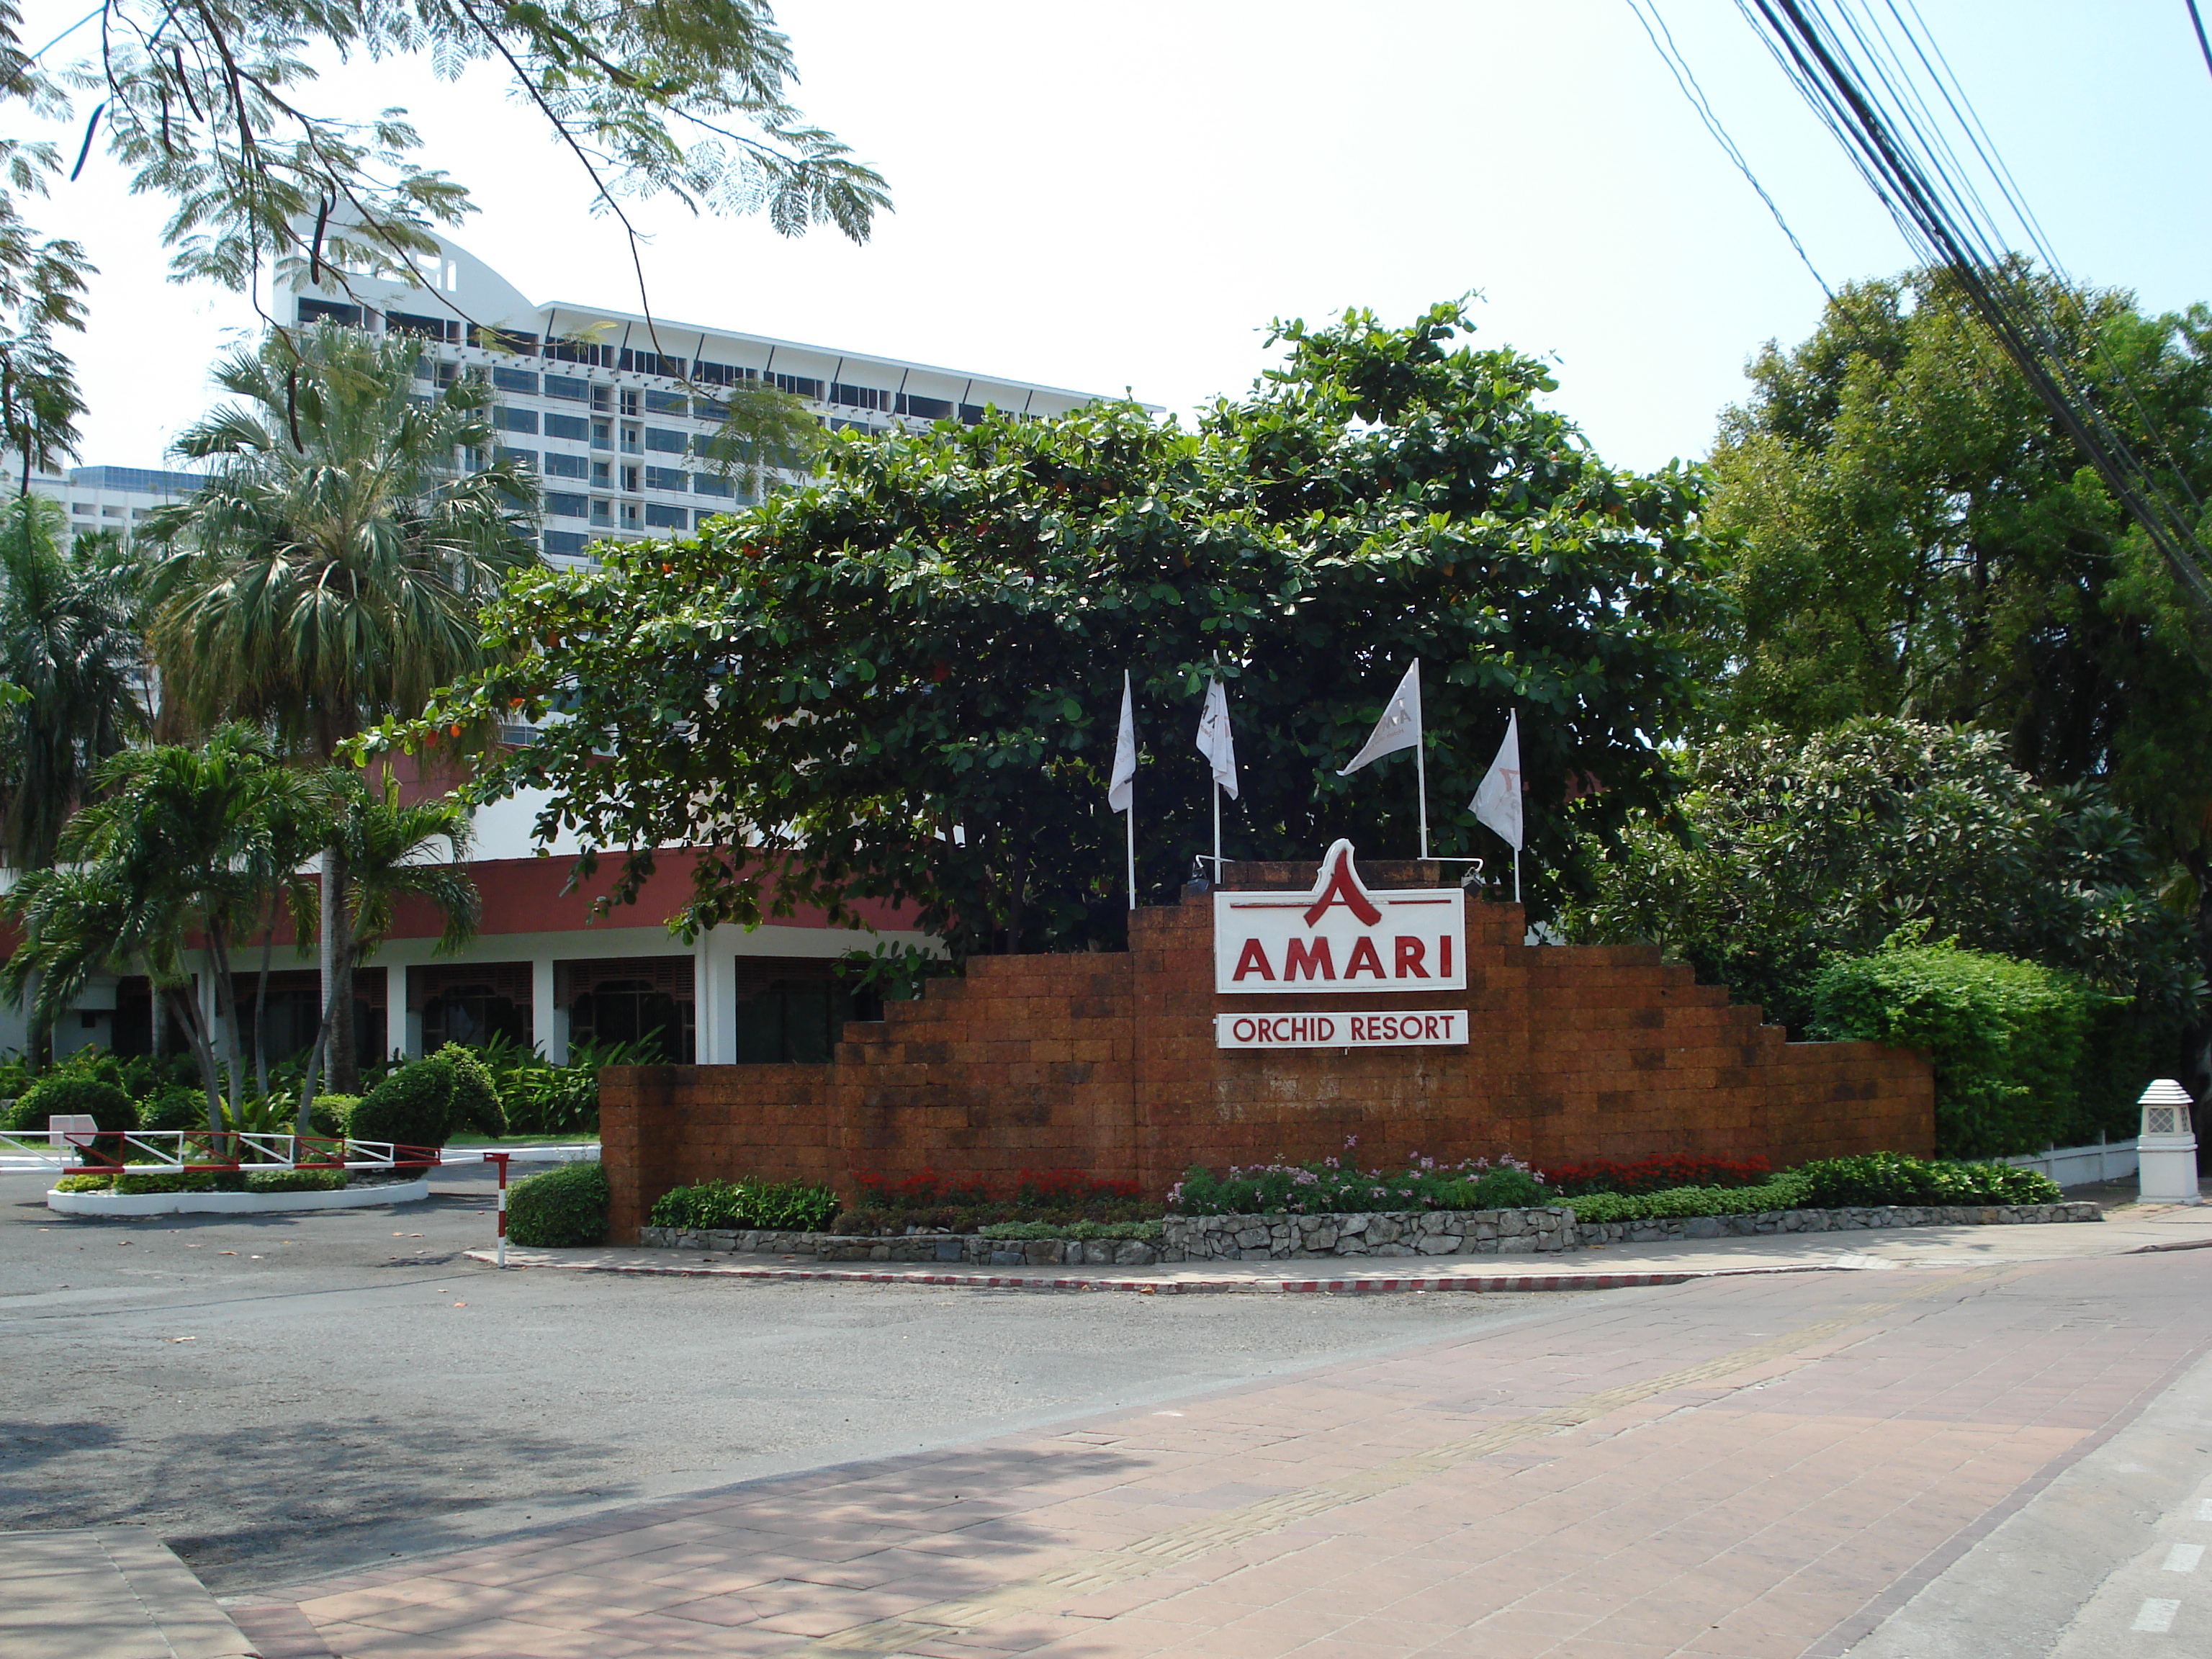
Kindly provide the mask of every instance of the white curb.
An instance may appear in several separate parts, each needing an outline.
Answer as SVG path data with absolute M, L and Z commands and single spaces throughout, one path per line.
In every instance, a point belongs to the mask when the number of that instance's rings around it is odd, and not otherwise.
M 88 1216 L 139 1217 L 179 1213 L 251 1213 L 355 1208 L 412 1202 L 428 1197 L 428 1176 L 408 1182 L 332 1190 L 282 1193 L 225 1192 L 129 1194 L 48 1191 L 46 1206 L 56 1213 Z

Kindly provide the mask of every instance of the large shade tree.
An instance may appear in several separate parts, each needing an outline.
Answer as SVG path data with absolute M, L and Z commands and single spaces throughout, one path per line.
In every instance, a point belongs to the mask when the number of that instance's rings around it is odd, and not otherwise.
M 473 208 L 464 183 L 422 161 L 419 137 L 402 108 L 351 114 L 327 104 L 318 76 L 335 62 L 421 58 L 447 82 L 474 71 L 504 85 L 577 167 L 591 204 L 638 244 L 624 204 L 643 194 L 670 196 L 698 212 L 761 213 L 785 236 L 829 225 L 860 242 L 889 201 L 883 180 L 792 103 L 798 67 L 764 0 L 663 0 L 653 5 L 479 4 L 474 0 L 104 0 L 34 54 L 24 50 L 18 6 L 0 3 L 0 104 L 46 122 L 84 120 L 70 143 L 0 140 L 0 437 L 30 465 L 68 450 L 82 405 L 61 335 L 85 325 L 83 292 L 91 268 L 80 243 L 41 234 L 25 210 L 66 169 L 71 178 L 102 145 L 139 193 L 165 198 L 174 209 L 161 234 L 174 275 L 250 292 L 268 265 L 344 286 L 355 271 L 414 279 L 418 258 L 436 249 L 432 226 L 459 223 Z
M 1445 304 L 1403 328 L 1357 313 L 1327 328 L 1282 327 L 1287 362 L 1249 398 L 1213 409 L 1193 434 L 1124 404 L 832 447 L 826 478 L 674 544 L 602 550 L 604 569 L 516 580 L 489 614 L 489 629 L 516 653 L 389 738 L 419 743 L 515 707 L 547 722 L 539 740 L 482 774 L 481 793 L 527 784 L 550 791 L 540 834 L 572 828 L 587 854 L 620 854 L 614 895 L 634 896 L 664 847 L 699 848 L 684 925 L 751 919 L 799 902 L 897 897 L 961 951 L 1080 947 L 1125 936 L 1120 823 L 1103 801 L 1124 669 L 1132 672 L 1146 754 L 1137 783 L 1141 890 L 1170 894 L 1210 843 L 1206 775 L 1191 745 L 1206 676 L 1226 681 L 1244 773 L 1225 848 L 1232 858 L 1312 856 L 1340 833 L 1374 856 L 1411 856 L 1416 846 L 1412 755 L 1337 778 L 1413 657 L 1425 660 L 1434 851 L 1498 858 L 1504 849 L 1463 810 L 1516 707 L 1537 846 L 1556 856 L 1575 811 L 1602 826 L 1668 785 L 1652 745 L 1692 716 L 1715 597 L 1694 474 L 1612 470 L 1540 397 L 1553 384 L 1533 358 L 1466 344 L 1463 309 Z
M 1832 301 L 1813 337 L 1790 350 L 1771 345 L 1753 365 L 1753 396 L 1725 415 L 1713 467 L 1712 520 L 1738 540 L 1731 580 L 1741 618 L 1730 678 L 1711 713 L 1737 730 L 1767 721 L 1801 737 L 1856 715 L 1969 723 L 2000 733 L 2012 763 L 2045 785 L 2095 781 L 2144 828 L 2153 853 L 2186 868 L 2201 961 L 2212 969 L 2212 648 L 2167 571 L 1943 272 L 1850 286 Z M 2061 345 L 2137 452 L 2160 464 L 2177 494 L 2212 491 L 2212 311 L 2148 315 L 2123 293 L 2074 288 L 2021 267 L 2011 278 L 2038 291 Z
M 326 325 L 271 339 L 222 363 L 216 378 L 238 400 L 186 430 L 178 448 L 210 466 L 209 483 L 191 499 L 157 510 L 141 532 L 158 551 L 149 576 L 149 643 L 175 717 L 182 721 L 249 720 L 268 726 L 294 754 L 322 763 L 368 722 L 419 713 L 434 689 L 495 659 L 478 625 L 478 610 L 507 574 L 536 562 L 527 515 L 536 487 L 529 474 L 511 463 L 483 464 L 494 442 L 488 388 L 469 376 L 438 390 L 417 390 L 411 343 Z M 349 902 L 342 846 L 325 854 L 325 999 L 333 1021 L 332 1079 L 349 1085 L 356 1065 L 335 921 Z
M 19 871 L 50 865 L 64 823 L 88 795 L 94 769 L 143 729 L 137 562 L 112 536 L 71 537 L 61 505 L 40 497 L 19 496 L 0 507 L 0 678 L 25 694 L 0 711 L 0 856 Z

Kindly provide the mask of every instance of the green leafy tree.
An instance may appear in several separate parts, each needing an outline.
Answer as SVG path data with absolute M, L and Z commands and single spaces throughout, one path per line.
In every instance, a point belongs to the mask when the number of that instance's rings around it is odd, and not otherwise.
M 267 726 L 295 754 L 322 763 L 368 721 L 420 711 L 434 689 L 489 661 L 477 612 L 506 574 L 537 562 L 524 518 L 535 483 L 514 465 L 457 466 L 456 457 L 484 455 L 493 442 L 488 389 L 468 377 L 418 402 L 412 343 L 325 325 L 270 340 L 222 364 L 216 378 L 240 399 L 183 434 L 179 451 L 212 465 L 208 483 L 191 499 L 155 510 L 141 534 L 161 552 L 149 574 L 150 646 L 178 720 L 190 725 L 242 719 Z M 347 951 L 327 930 L 349 912 L 349 873 L 335 843 L 325 856 L 325 920 L 324 1000 L 336 1005 L 331 1080 L 348 1093 L 357 1080 L 349 996 L 337 996 Z
M 211 1133 L 223 1130 L 225 1085 L 233 1117 L 244 1096 L 232 962 L 234 944 L 261 910 L 261 885 L 280 865 L 268 845 L 276 828 L 311 811 L 314 780 L 282 762 L 257 732 L 233 725 L 217 729 L 198 745 L 156 745 L 127 750 L 107 760 L 98 773 L 99 797 L 70 820 L 59 841 L 59 865 L 25 874 L 4 900 L 4 915 L 21 926 L 24 937 L 0 970 L 0 989 L 19 1002 L 32 993 L 33 1018 L 47 1021 L 72 1005 L 91 975 L 118 966 L 145 975 L 185 1032 L 201 1074 Z M 216 1003 L 210 1020 L 195 992 L 188 951 L 203 950 Z
M 1172 892 L 1210 842 L 1206 776 L 1189 744 L 1207 674 L 1228 683 L 1244 775 L 1226 849 L 1236 857 L 1311 856 L 1340 833 L 1376 857 L 1415 851 L 1413 756 L 1338 778 L 1412 657 L 1425 661 L 1431 818 L 1437 853 L 1498 853 L 1463 808 L 1517 705 L 1536 844 L 1556 854 L 1577 817 L 1604 827 L 1669 785 L 1651 741 L 1684 726 L 1704 680 L 1714 596 L 1695 474 L 1609 470 L 1540 395 L 1553 385 L 1534 359 L 1462 344 L 1463 308 L 1445 304 L 1401 329 L 1355 312 L 1328 328 L 1281 327 L 1289 360 L 1247 399 L 1213 409 L 1194 434 L 1123 404 L 830 447 L 824 482 L 771 500 L 690 542 L 604 551 L 604 569 L 514 580 L 487 623 L 515 654 L 386 739 L 422 743 L 517 706 L 547 723 L 540 740 L 486 769 L 478 794 L 527 784 L 551 791 L 539 832 L 574 826 L 592 870 L 603 849 L 623 849 L 615 896 L 631 898 L 668 845 L 700 848 L 684 926 L 878 896 L 903 900 L 962 953 L 1118 942 L 1126 932 L 1119 820 L 1103 802 L 1123 667 L 1132 670 L 1148 754 L 1138 785 L 1143 890 Z
M 75 167 L 101 141 L 140 193 L 166 197 L 174 207 L 163 234 L 175 275 L 250 291 L 264 263 L 343 285 L 350 273 L 413 276 L 416 258 L 435 249 L 431 226 L 458 223 L 473 208 L 463 184 L 417 160 L 418 136 L 400 108 L 356 121 L 314 106 L 319 63 L 422 57 L 447 81 L 482 63 L 495 67 L 584 173 L 594 209 L 613 216 L 636 245 L 623 203 L 638 194 L 667 193 L 697 211 L 765 214 L 787 236 L 824 224 L 862 241 L 889 199 L 881 179 L 790 102 L 797 73 L 789 45 L 763 0 L 672 0 L 650 6 L 480 4 L 475 0 L 425 0 L 397 8 L 355 0 L 203 0 L 186 7 L 150 0 L 106 0 L 47 50 L 83 28 L 98 46 L 56 70 L 22 50 L 19 8 L 0 3 L 0 96 L 47 120 L 71 117 L 74 94 L 92 102 Z M 78 244 L 39 235 L 20 208 L 70 163 L 58 146 L 0 140 L 0 416 L 8 445 L 42 461 L 68 448 L 81 403 L 53 331 L 83 326 L 82 295 L 90 268 Z
M 0 506 L 0 677 L 21 690 L 22 696 L 0 710 L 0 852 L 16 870 L 37 869 L 51 863 L 64 823 L 88 795 L 93 772 L 144 728 L 138 688 L 142 647 L 137 623 L 138 565 L 111 537 L 82 537 L 72 544 L 62 507 L 43 498 L 23 496 Z
M 1812 1022 L 1814 984 L 1825 964 L 1842 957 L 1869 957 L 1907 932 L 2076 974 L 2103 994 L 2109 1010 L 2093 1048 L 2116 1071 L 2161 1063 L 2203 1003 L 2203 985 L 2186 918 L 2157 896 L 2163 867 L 2134 822 L 2088 785 L 2043 788 L 2007 761 L 2002 739 L 1991 733 L 1883 718 L 1853 720 L 1803 739 L 1771 728 L 1715 738 L 1685 755 L 1685 790 L 1667 811 L 1633 817 L 1610 857 L 1591 860 L 1589 892 L 1563 919 L 1579 940 L 1653 940 L 1796 1030 Z
M 441 920 L 440 952 L 457 951 L 474 935 L 482 912 L 478 893 L 465 866 L 471 840 L 471 811 L 456 797 L 447 795 L 410 804 L 402 802 L 397 780 L 387 775 L 377 789 L 351 772 L 334 770 L 325 775 L 324 825 L 336 864 L 347 873 L 343 902 L 328 920 L 337 971 L 325 994 L 324 1016 L 307 1066 L 301 1097 L 303 1133 L 316 1095 L 319 1073 L 326 1062 L 331 1075 L 339 1075 L 340 1044 L 352 1042 L 353 975 L 390 933 L 400 900 L 425 901 Z
M 2199 963 L 2212 967 L 2212 653 L 2174 580 L 1942 272 L 1850 286 L 1830 304 L 1815 334 L 1790 351 L 1771 345 L 1753 365 L 1753 396 L 1725 415 L 1713 466 L 1713 521 L 1738 538 L 1733 583 L 1741 620 L 1734 672 L 1712 714 L 1736 730 L 1770 721 L 1802 735 L 1858 714 L 1971 723 L 2001 733 L 2013 763 L 2046 785 L 2095 780 L 2142 825 L 2155 854 L 2183 864 L 2193 890 Z M 2066 353 L 2136 451 L 2162 465 L 2179 492 L 2201 498 L 2212 489 L 2212 310 L 2150 316 L 2121 292 L 2075 289 L 2019 266 L 2007 278 L 2036 292 Z

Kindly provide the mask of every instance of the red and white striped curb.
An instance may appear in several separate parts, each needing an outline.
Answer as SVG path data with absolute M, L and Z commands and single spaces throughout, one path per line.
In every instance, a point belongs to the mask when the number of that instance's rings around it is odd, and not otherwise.
M 1835 1265 L 1826 1261 L 1719 1268 L 1541 1274 L 1480 1274 L 1396 1278 L 1151 1279 L 941 1273 L 907 1273 L 831 1267 L 809 1268 L 520 1260 L 510 1255 L 509 1266 L 555 1267 L 567 1270 L 649 1276 L 708 1277 L 913 1285 L 988 1289 L 1118 1291 L 1140 1294 L 1486 1291 L 1555 1291 L 1672 1285 L 1711 1277 L 1830 1271 Z M 465 1251 L 470 1259 L 491 1263 L 491 1251 Z

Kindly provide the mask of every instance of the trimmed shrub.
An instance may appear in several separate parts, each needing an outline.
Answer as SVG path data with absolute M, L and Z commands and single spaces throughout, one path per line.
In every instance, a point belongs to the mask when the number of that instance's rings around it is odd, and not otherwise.
M 654 1201 L 649 1214 L 650 1225 L 704 1231 L 750 1230 L 820 1231 L 838 1212 L 839 1200 L 833 1188 L 800 1182 L 769 1182 L 747 1176 L 736 1182 L 714 1181 L 672 1189 Z
M 85 1075 L 54 1074 L 31 1085 L 16 1100 L 8 1127 L 12 1132 L 44 1133 L 51 1115 L 91 1115 L 101 1131 L 130 1132 L 141 1127 L 138 1108 L 116 1083 Z
M 1802 1188 L 1792 1176 L 1785 1176 L 1760 1185 L 1733 1188 L 1705 1187 L 1683 1188 L 1640 1194 L 1600 1193 L 1569 1197 L 1561 1201 L 1573 1211 L 1579 1223 L 1601 1223 L 1756 1213 L 1802 1207 Z
M 78 1193 L 112 1190 L 114 1178 L 112 1175 L 82 1173 L 64 1176 L 55 1182 L 52 1190 L 66 1193 Z
M 489 1067 L 473 1050 L 449 1042 L 432 1057 L 451 1067 L 453 1084 L 450 1103 L 451 1121 L 495 1139 L 508 1133 L 508 1124 L 497 1085 Z
M 206 1130 L 208 1121 L 205 1091 L 188 1085 L 173 1083 L 162 1085 L 157 1093 L 140 1103 L 145 1128 L 151 1130 L 191 1132 Z
M 1812 994 L 1816 1036 L 1873 1041 L 1928 1052 L 1935 1068 L 1936 1148 L 1943 1158 L 1990 1158 L 2037 1152 L 2052 1145 L 2077 1110 L 2075 1080 L 2084 1043 L 2104 998 L 2078 977 L 2054 969 L 1945 944 L 1911 946 L 1831 962 L 1815 978 Z
M 1082 1241 L 1102 1240 L 1133 1240 L 1148 1242 L 1157 1240 L 1164 1230 L 1162 1221 L 1154 1220 L 1121 1223 L 1078 1222 L 1061 1224 L 1045 1222 L 998 1223 L 987 1225 L 981 1230 L 981 1236 L 992 1239 L 1018 1240 L 1070 1239 Z
M 120 1161 L 126 1149 L 121 1134 L 140 1127 L 138 1108 L 118 1084 L 84 1073 L 55 1073 L 32 1085 L 17 1099 L 9 1127 L 16 1134 L 42 1135 L 47 1131 L 52 1115 L 91 1115 L 102 1135 L 78 1150 L 78 1158 L 85 1163 Z
M 2047 1175 L 1998 1163 L 1924 1161 L 1899 1153 L 1881 1152 L 1832 1159 L 1805 1165 L 1790 1173 L 1802 1185 L 1806 1207 L 1840 1207 L 1884 1205 L 1998 1205 L 2060 1202 L 2062 1189 Z
M 257 1170 L 247 1173 L 244 1189 L 252 1193 L 282 1193 L 341 1190 L 348 1185 L 346 1170 Z
M 1221 1174 L 1194 1165 L 1168 1194 L 1168 1208 L 1183 1214 L 1310 1214 L 1526 1206 L 1551 1201 L 1538 1174 L 1509 1156 L 1494 1164 L 1484 1158 L 1446 1166 L 1415 1154 L 1398 1170 L 1364 1170 L 1333 1158 L 1304 1164 L 1233 1167 Z
M 348 1137 L 354 1133 L 351 1127 L 354 1114 L 363 1097 L 346 1094 L 322 1094 L 315 1097 L 312 1104 L 312 1116 L 318 1127 L 315 1133 Z
M 114 1176 L 112 1190 L 120 1194 L 165 1194 L 210 1192 L 219 1189 L 217 1180 L 212 1174 L 180 1172 L 134 1172 L 127 1170 Z
M 411 1061 L 396 1069 L 361 1099 L 349 1114 L 348 1134 L 349 1138 L 411 1146 L 442 1147 L 451 1134 L 454 1079 L 453 1067 L 442 1059 L 433 1057 Z
M 1771 1169 L 1764 1157 L 1736 1161 L 1678 1154 L 1663 1154 L 1629 1162 L 1600 1159 L 1547 1170 L 1546 1178 L 1551 1187 L 1571 1197 L 1604 1192 L 1632 1195 L 1690 1187 L 1734 1188 L 1761 1184 L 1773 1178 Z
M 568 1248 L 596 1245 L 605 1241 L 610 1193 L 605 1171 L 598 1162 L 567 1164 L 517 1182 L 508 1192 L 508 1237 L 518 1244 L 537 1248 Z

